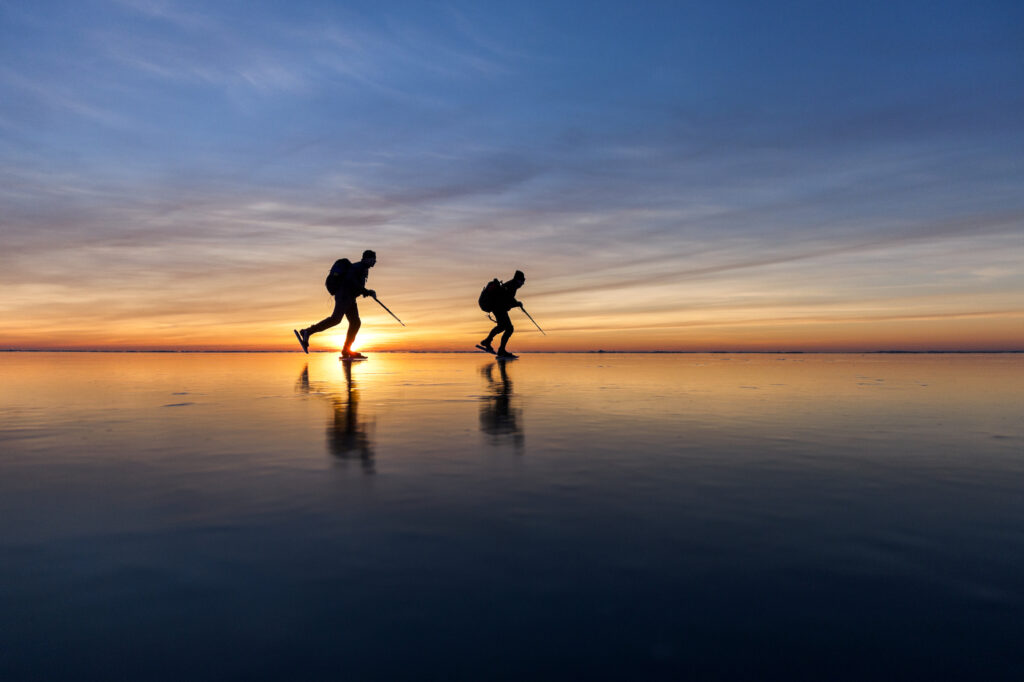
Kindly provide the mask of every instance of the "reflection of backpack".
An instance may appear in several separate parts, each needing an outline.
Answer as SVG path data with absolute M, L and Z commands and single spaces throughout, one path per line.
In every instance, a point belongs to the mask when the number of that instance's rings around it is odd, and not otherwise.
M 347 258 L 343 258 L 336 261 L 332 267 L 325 281 L 325 285 L 328 291 L 332 295 L 336 295 L 343 287 L 347 278 L 352 264 Z
M 501 296 L 501 283 L 498 279 L 494 279 L 487 283 L 481 292 L 478 301 L 480 308 L 486 312 L 493 312 L 496 306 L 499 304 Z

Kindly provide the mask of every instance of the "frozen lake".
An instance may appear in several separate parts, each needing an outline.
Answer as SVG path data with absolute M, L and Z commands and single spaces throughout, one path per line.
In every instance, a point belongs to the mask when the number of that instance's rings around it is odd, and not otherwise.
M 1024 655 L 1024 355 L 525 355 L 502 366 L 484 354 L 380 354 L 348 368 L 332 354 L 172 354 L 0 353 L 0 680 L 615 679 L 1020 679 Z

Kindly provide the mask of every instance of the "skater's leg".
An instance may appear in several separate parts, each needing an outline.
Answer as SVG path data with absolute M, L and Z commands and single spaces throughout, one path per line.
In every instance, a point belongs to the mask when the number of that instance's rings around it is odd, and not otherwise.
M 349 324 L 346 340 L 345 344 L 343 348 L 343 353 L 351 352 L 351 347 L 361 326 L 361 320 L 359 314 L 358 307 L 354 299 L 351 304 L 345 312 L 345 316 L 348 318 Z
M 514 327 L 510 321 L 505 329 L 504 333 L 502 335 L 498 353 L 506 351 L 506 345 L 508 341 L 512 335 L 514 331 Z
M 311 326 L 300 332 L 307 338 L 313 334 L 326 330 L 340 323 L 344 317 L 346 311 L 354 302 L 354 298 L 349 296 L 344 296 L 340 297 L 336 296 L 334 310 L 330 316 Z
M 494 337 L 503 330 L 503 326 L 499 324 L 494 327 L 483 341 L 482 341 L 481 345 L 490 346 L 492 342 Z
M 495 336 L 503 331 L 511 325 L 511 322 L 507 311 L 495 311 L 493 314 L 497 325 L 491 330 L 487 337 L 483 340 L 481 345 L 490 346 Z
M 502 333 L 501 342 L 498 350 L 504 350 L 509 338 L 514 330 L 508 311 L 496 311 L 494 314 L 497 325 L 491 332 L 487 340 L 487 346 L 496 334 Z

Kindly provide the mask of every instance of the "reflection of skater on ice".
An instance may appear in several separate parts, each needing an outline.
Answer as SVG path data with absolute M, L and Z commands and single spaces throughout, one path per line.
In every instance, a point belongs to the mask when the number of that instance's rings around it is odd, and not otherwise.
M 341 461 L 358 460 L 364 472 L 370 474 L 375 473 L 373 445 L 370 434 L 373 424 L 358 416 L 359 392 L 354 377 L 351 363 L 343 363 L 346 382 L 346 389 L 344 393 L 329 391 L 324 383 L 310 384 L 308 364 L 304 367 L 297 384 L 297 390 L 306 394 L 318 393 L 331 402 L 333 417 L 328 423 L 326 431 L 328 450 Z
M 505 362 L 489 362 L 480 368 L 481 375 L 486 381 L 487 395 L 482 396 L 479 415 L 481 431 L 489 435 L 493 444 L 510 441 L 518 452 L 524 447 L 524 437 L 520 424 L 521 410 L 513 404 L 516 399 L 514 394 L 512 382 L 508 375 L 508 370 Z M 499 378 L 495 379 L 494 374 L 495 366 L 498 370 Z

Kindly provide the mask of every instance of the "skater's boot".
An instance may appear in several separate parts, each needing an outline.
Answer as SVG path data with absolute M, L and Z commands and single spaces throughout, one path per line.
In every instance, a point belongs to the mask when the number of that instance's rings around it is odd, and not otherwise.
M 308 355 L 309 338 L 309 334 L 306 329 L 300 330 L 296 330 L 292 329 L 301 346 L 304 352 Z

